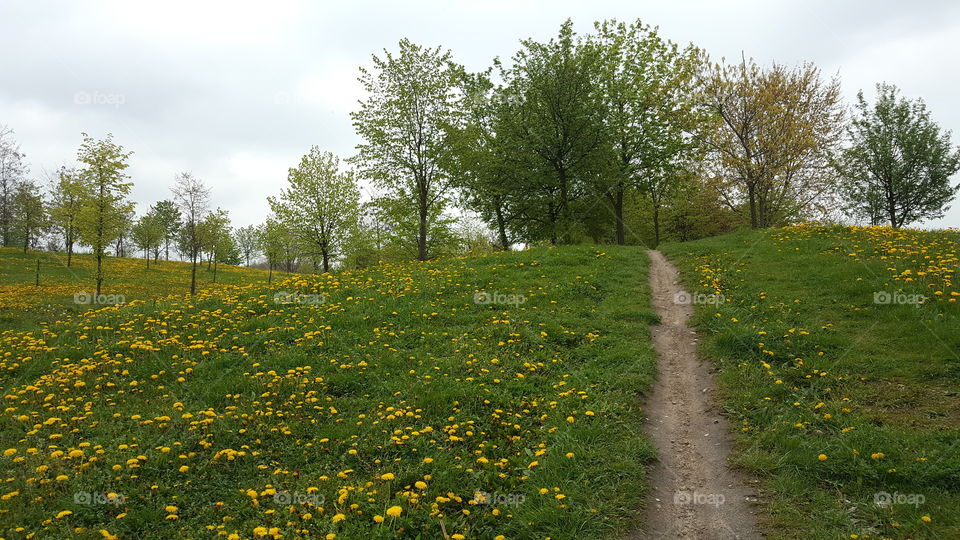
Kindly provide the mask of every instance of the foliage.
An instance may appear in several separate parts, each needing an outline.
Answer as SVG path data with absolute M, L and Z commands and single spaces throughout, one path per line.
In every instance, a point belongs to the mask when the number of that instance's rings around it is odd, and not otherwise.
M 127 200 L 132 184 L 125 181 L 129 176 L 124 172 L 129 165 L 127 161 L 132 152 L 124 151 L 123 147 L 114 143 L 109 133 L 104 139 L 96 140 L 84 133 L 82 142 L 77 158 L 82 166 L 79 173 L 81 207 L 77 217 L 77 229 L 79 240 L 91 248 L 97 260 L 96 294 L 100 295 L 103 278 L 103 259 L 107 247 L 126 232 L 128 225 L 128 217 L 133 211 L 133 204 Z
M 435 228 L 432 219 L 442 214 L 448 197 L 449 176 L 444 166 L 447 149 L 444 135 L 447 127 L 455 121 L 455 78 L 459 68 L 451 62 L 451 52 L 421 47 L 404 38 L 399 44 L 399 55 L 384 51 L 384 58 L 372 56 L 373 70 L 361 69 L 360 81 L 368 95 L 358 111 L 351 113 L 357 133 L 364 141 L 358 148 L 358 154 L 353 159 L 361 175 L 372 180 L 392 197 L 415 209 L 417 233 L 414 238 L 418 260 L 427 260 L 431 255 L 429 245 L 437 242 L 428 235 Z
M 322 152 L 315 146 L 302 158 L 298 167 L 290 169 L 288 177 L 289 186 L 283 190 L 278 198 L 268 197 L 269 205 L 276 216 L 297 238 L 302 255 L 315 261 L 318 255 L 322 262 L 322 271 L 330 272 L 331 263 L 339 254 L 349 230 L 356 225 L 358 219 L 360 194 L 353 173 L 339 171 L 339 159 L 330 152 Z
M 849 212 L 856 217 L 864 217 L 874 226 L 885 221 L 897 229 L 923 219 L 941 218 L 960 187 L 951 185 L 950 177 L 960 170 L 960 150 L 951 145 L 949 132 L 943 132 L 932 119 L 922 100 L 910 101 L 899 96 L 899 90 L 894 86 L 880 83 L 877 87 L 877 100 L 872 107 L 866 102 L 862 90 L 858 95 L 857 114 L 848 129 L 852 145 L 844 151 L 840 166 L 844 179 L 844 193 Z

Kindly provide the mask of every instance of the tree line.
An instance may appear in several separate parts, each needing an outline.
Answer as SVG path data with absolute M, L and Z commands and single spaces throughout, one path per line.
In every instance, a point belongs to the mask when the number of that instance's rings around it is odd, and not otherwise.
M 217 263 L 261 264 L 273 270 L 329 272 L 334 267 L 362 267 L 393 259 L 419 259 L 536 244 L 605 243 L 655 245 L 665 239 L 686 240 L 722 233 L 738 227 L 766 228 L 804 220 L 855 221 L 899 227 L 944 215 L 958 188 L 950 180 L 960 167 L 960 152 L 932 118 L 923 101 L 905 99 L 894 85 L 878 83 L 876 101 L 869 103 L 861 91 L 851 111 L 842 103 L 839 77 L 825 77 L 814 64 L 761 66 L 749 58 L 715 61 L 694 45 L 681 46 L 661 36 L 657 27 L 611 20 L 596 23 L 591 33 L 578 36 L 569 20 L 547 41 L 523 40 L 510 60 L 494 59 L 489 68 L 475 73 L 455 62 L 452 51 L 401 40 L 396 50 L 373 56 L 358 77 L 366 93 L 350 116 L 361 142 L 346 160 L 313 146 L 288 173 L 287 186 L 268 200 L 271 212 L 260 225 L 232 228 L 227 211 L 211 208 L 211 191 L 188 171 L 176 176 L 171 199 L 159 201 L 137 218 L 129 201 L 128 153 L 108 135 L 100 141 L 84 134 L 74 168 L 60 167 L 44 191 L 29 177 L 24 157 L 8 128 L 0 129 L 0 227 L 4 246 L 41 247 L 64 252 L 69 266 L 75 244 L 88 246 L 97 259 L 97 293 L 103 280 L 102 261 L 108 252 L 120 256 L 137 251 L 147 262 L 170 258 L 171 247 L 193 266 L 191 292 L 196 288 L 196 267 L 204 261 L 215 277 Z M 361 180 L 376 188 L 372 197 L 361 197 Z

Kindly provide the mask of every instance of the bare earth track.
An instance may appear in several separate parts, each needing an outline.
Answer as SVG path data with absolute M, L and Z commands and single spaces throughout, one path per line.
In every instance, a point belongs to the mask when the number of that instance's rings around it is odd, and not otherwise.
M 648 251 L 651 262 L 649 276 L 654 309 L 661 318 L 661 324 L 650 328 L 656 350 L 659 374 L 646 408 L 648 417 L 647 432 L 658 451 L 660 459 L 651 472 L 651 491 L 645 511 L 645 531 L 635 534 L 632 538 L 748 539 L 763 538 L 756 528 L 756 516 L 751 501 L 756 496 L 726 464 L 731 447 L 726 419 L 719 414 L 708 364 L 696 356 L 696 334 L 686 325 L 692 311 L 690 297 L 679 287 L 677 269 L 658 251 Z

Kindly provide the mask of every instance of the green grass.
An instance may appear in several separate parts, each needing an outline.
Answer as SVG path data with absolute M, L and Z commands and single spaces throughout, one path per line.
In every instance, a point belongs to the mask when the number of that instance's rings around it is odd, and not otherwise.
M 0 536 L 49 538 L 119 536 L 124 538 L 239 537 L 438 538 L 445 532 L 473 538 L 612 538 L 635 526 L 645 487 L 646 466 L 655 454 L 640 432 L 643 418 L 639 397 L 654 377 L 654 357 L 646 327 L 656 319 L 649 309 L 645 255 L 640 249 L 572 247 L 400 265 L 322 276 L 294 276 L 269 288 L 263 282 L 207 288 L 193 299 L 179 296 L 94 309 L 27 331 L 6 331 L 0 338 L 0 386 L 5 397 L 0 429 L 4 485 L 0 487 Z M 477 292 L 486 292 L 524 301 L 511 304 L 476 304 Z M 89 504 L 85 494 L 118 494 L 117 503 Z M 277 303 L 279 291 L 302 293 L 300 304 Z M 477 500 L 476 492 L 490 493 L 496 505 Z M 386 511 L 395 505 L 402 510 L 397 518 Z
M 96 261 L 90 254 L 75 254 L 68 268 L 65 254 L 31 251 L 25 252 L 15 248 L 0 248 L 0 327 L 7 329 L 28 329 L 43 321 L 52 321 L 90 309 L 90 304 L 79 304 L 74 300 L 92 296 L 95 291 Z M 142 300 L 147 301 L 173 294 L 182 294 L 190 290 L 190 264 L 174 261 L 151 262 L 148 269 L 143 259 L 106 257 L 104 261 L 104 282 L 102 291 L 109 296 L 104 299 Z M 236 285 L 268 280 L 268 271 L 220 264 L 217 271 L 217 283 Z M 199 288 L 214 286 L 213 272 L 204 264 L 198 267 L 197 276 Z M 37 261 L 40 262 L 38 287 L 37 282 Z M 283 277 L 278 272 L 273 277 Z
M 724 295 L 720 304 L 700 303 L 694 321 L 703 335 L 700 352 L 717 363 L 726 408 L 739 430 L 735 462 L 762 479 L 769 520 L 763 526 L 775 538 L 960 538 L 960 312 L 955 277 L 960 240 L 956 232 L 899 232 L 881 228 L 854 229 L 802 226 L 775 231 L 744 232 L 688 243 L 663 245 L 662 250 L 680 266 L 685 284 L 691 292 Z M 875 294 L 927 296 L 923 304 L 875 303 Z M 902 504 L 878 505 L 884 493 L 899 494 Z

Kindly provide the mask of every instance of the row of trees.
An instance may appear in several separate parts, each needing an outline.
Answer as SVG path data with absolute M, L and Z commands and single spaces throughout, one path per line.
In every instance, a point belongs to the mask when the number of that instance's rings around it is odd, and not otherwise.
M 98 258 L 98 293 L 106 249 L 122 256 L 127 242 L 140 250 L 147 261 L 170 257 L 171 246 L 194 267 L 191 290 L 195 290 L 197 264 L 205 260 L 214 273 L 219 262 L 254 264 L 262 258 L 270 269 L 328 271 L 334 266 L 367 266 L 388 258 L 427 258 L 479 249 L 508 249 L 517 244 L 593 242 L 657 244 L 665 237 L 682 240 L 716 234 L 738 226 L 772 227 L 804 219 L 848 219 L 901 226 L 942 215 L 958 190 L 950 180 L 960 167 L 960 153 L 930 116 L 923 102 L 903 99 L 894 86 L 879 84 L 876 103 L 868 103 L 861 92 L 852 116 L 842 106 L 839 79 L 825 78 L 813 64 L 761 66 L 745 57 L 734 63 L 712 61 L 693 45 L 682 47 L 660 36 L 657 29 L 638 22 L 603 21 L 588 35 L 578 37 L 569 21 L 548 41 L 524 40 L 510 62 L 495 60 L 489 69 L 472 73 L 453 61 L 452 52 L 402 40 L 397 51 L 372 57 L 372 66 L 359 72 L 366 95 L 351 117 L 362 142 L 346 162 L 314 146 L 288 174 L 288 185 L 268 202 L 272 213 L 260 225 L 233 229 L 226 211 L 210 208 L 210 190 L 189 172 L 177 175 L 171 200 L 159 201 L 134 220 L 125 171 L 130 154 L 110 139 L 95 140 L 85 135 L 77 157 L 78 168 L 60 168 L 45 200 L 38 185 L 28 180 L 23 156 L 7 129 L 0 131 L 0 223 L 4 245 L 32 246 L 53 232 L 70 262 L 74 244 L 87 245 Z M 377 194 L 361 202 L 359 179 L 375 186 Z M 465 215 L 475 216 L 483 225 L 475 226 Z
M 958 189 L 949 180 L 958 169 L 958 151 L 930 117 L 922 101 L 905 101 L 893 86 L 878 85 L 878 101 L 871 107 L 861 96 L 853 119 L 848 123 L 837 78 L 824 78 L 814 65 L 761 67 L 746 57 L 735 63 L 711 62 L 704 52 L 692 46 L 681 48 L 642 23 L 600 22 L 591 35 L 577 36 L 568 20 L 555 38 L 542 42 L 526 39 L 508 64 L 497 61 L 486 71 L 470 74 L 452 60 L 451 52 L 400 41 L 398 52 L 373 57 L 373 69 L 360 71 L 368 96 L 352 117 L 363 142 L 350 162 L 409 215 L 394 226 L 416 226 L 409 234 L 420 260 L 431 256 L 431 240 L 442 233 L 447 208 L 454 203 L 478 213 L 494 232 L 497 245 L 506 249 L 515 243 L 626 242 L 660 243 L 663 231 L 680 239 L 711 234 L 742 223 L 758 229 L 805 219 L 837 219 L 841 214 L 900 227 L 918 220 L 940 217 Z

